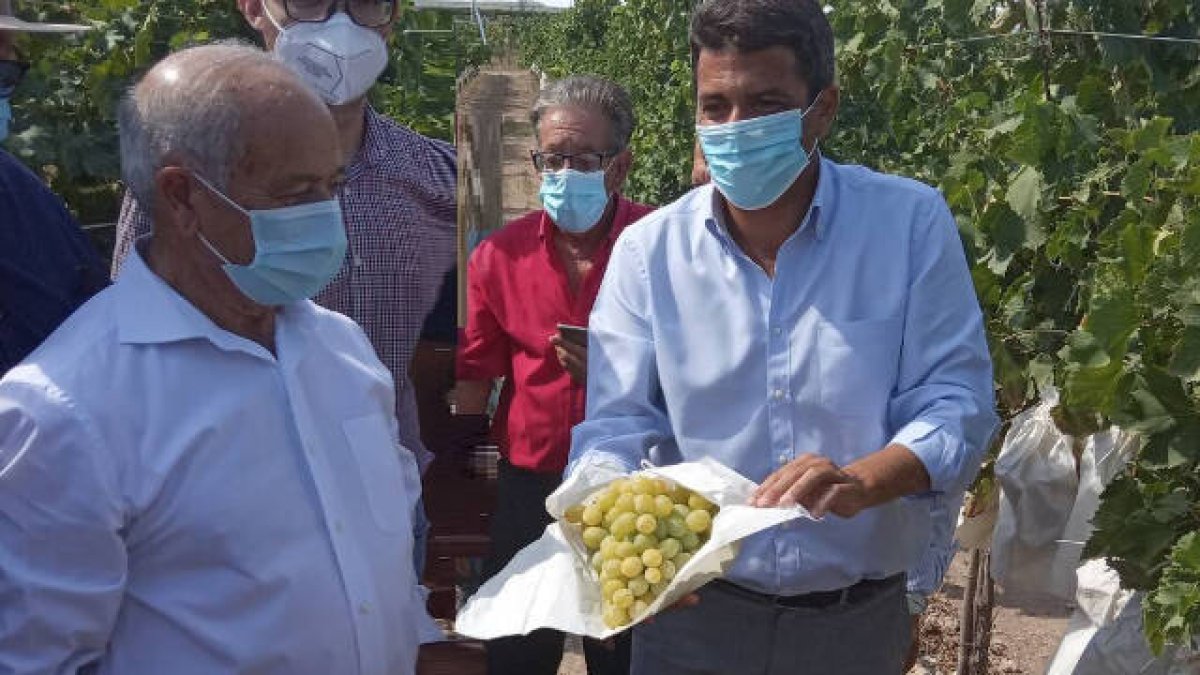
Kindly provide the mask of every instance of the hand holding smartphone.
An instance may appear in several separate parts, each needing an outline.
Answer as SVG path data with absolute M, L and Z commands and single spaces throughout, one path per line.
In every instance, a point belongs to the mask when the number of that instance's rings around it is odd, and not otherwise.
M 585 327 L 559 323 L 557 327 L 560 337 L 565 341 L 586 348 L 588 344 L 588 329 Z

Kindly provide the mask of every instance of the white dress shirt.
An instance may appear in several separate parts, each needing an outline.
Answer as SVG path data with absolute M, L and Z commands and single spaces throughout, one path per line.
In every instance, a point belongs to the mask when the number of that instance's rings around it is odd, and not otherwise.
M 930 564 L 929 576 L 940 578 L 949 539 L 932 540 L 936 518 L 946 519 L 945 506 L 972 481 L 996 425 L 991 366 L 982 317 L 954 220 L 939 193 L 920 183 L 822 159 L 811 209 L 778 253 L 772 278 L 740 249 L 723 224 L 713 186 L 703 186 L 627 228 L 617 243 L 589 323 L 587 419 L 573 430 L 572 467 L 585 455 L 633 469 L 645 457 L 661 465 L 711 456 L 757 482 L 805 453 L 821 454 L 843 467 L 894 442 L 906 446 L 922 461 L 932 481 L 932 492 L 871 508 L 847 520 L 831 514 L 821 521 L 796 520 L 747 539 L 727 576 L 730 580 L 761 592 L 788 595 L 842 588 L 865 578 L 880 578 Z
M 413 673 L 419 643 L 441 637 L 428 615 L 413 568 L 411 515 L 421 487 L 415 461 L 398 445 L 392 380 L 356 324 L 307 301 L 282 308 L 276 323 L 276 357 L 256 343 L 224 331 L 162 281 L 134 254 L 115 285 L 82 307 L 42 347 L 0 381 L 0 673 L 27 675 L 70 673 L 87 664 L 104 675 L 305 675 L 391 675 Z

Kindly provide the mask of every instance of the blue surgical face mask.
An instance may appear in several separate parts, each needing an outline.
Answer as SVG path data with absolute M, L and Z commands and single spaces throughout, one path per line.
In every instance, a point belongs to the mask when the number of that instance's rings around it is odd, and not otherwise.
M 802 146 L 804 116 L 811 110 L 811 106 L 803 111 L 797 109 L 719 125 L 697 126 L 696 130 L 712 181 L 725 199 L 738 208 L 745 210 L 758 210 L 773 204 L 790 188 L 810 162 L 811 155 Z
M 0 98 L 0 143 L 8 137 L 10 128 L 10 123 L 12 116 L 10 100 L 7 98 Z
M 571 169 L 565 169 L 555 172 L 544 172 L 541 177 L 542 181 L 539 196 L 547 213 L 556 226 L 566 232 L 578 234 L 589 231 L 598 224 L 605 211 L 609 201 L 609 195 L 605 187 L 605 171 L 582 172 Z
M 347 247 L 345 227 L 339 202 L 335 199 L 273 209 L 247 210 L 234 202 L 203 178 L 196 174 L 199 181 L 228 204 L 249 218 L 255 245 L 255 257 L 249 265 L 233 264 L 199 232 L 200 239 L 211 252 L 224 263 L 224 270 L 241 292 L 256 303 L 268 306 L 284 305 L 311 298 L 327 285 L 343 264 Z

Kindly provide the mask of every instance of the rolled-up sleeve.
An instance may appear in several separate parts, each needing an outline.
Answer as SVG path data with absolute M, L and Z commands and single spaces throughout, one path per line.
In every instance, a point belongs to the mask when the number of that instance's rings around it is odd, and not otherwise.
M 0 383 L 0 673 L 71 673 L 102 656 L 121 605 L 127 574 L 127 556 L 122 535 L 124 509 L 113 460 L 88 423 L 74 414 L 70 400 L 52 389 L 9 382 Z
M 598 297 L 589 319 L 587 418 L 573 429 L 569 474 L 583 457 L 613 460 L 629 471 L 636 469 L 651 447 L 669 438 L 671 431 L 659 381 L 653 332 L 648 318 L 651 314 L 649 287 L 643 253 L 628 232 L 621 236 L 614 248 Z
M 914 225 L 910 256 L 910 288 L 906 310 L 898 382 L 889 403 L 889 423 L 896 431 L 891 440 L 907 447 L 923 462 L 935 492 L 954 492 L 965 488 L 977 473 L 984 453 L 999 423 L 994 408 L 992 369 L 981 313 L 955 221 L 941 197 L 932 192 L 926 204 L 927 217 Z

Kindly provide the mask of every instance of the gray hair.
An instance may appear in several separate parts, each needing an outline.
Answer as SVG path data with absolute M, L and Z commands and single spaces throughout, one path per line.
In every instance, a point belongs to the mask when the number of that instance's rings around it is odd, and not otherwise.
M 530 114 L 530 119 L 536 135 L 540 133 L 539 125 L 543 115 L 551 108 L 574 107 L 601 112 L 609 121 L 613 136 L 613 150 L 619 152 L 628 147 L 636 124 L 636 119 L 630 97 L 624 88 L 611 80 L 589 75 L 573 75 L 551 83 L 543 88 Z
M 226 190 L 232 168 L 244 155 L 247 143 L 242 133 L 242 113 L 238 88 L 233 85 L 243 80 L 248 68 L 286 68 L 264 51 L 241 41 L 227 40 L 216 43 L 182 50 L 163 60 L 126 93 L 118 113 L 122 175 L 128 189 L 144 208 L 151 208 L 154 198 L 156 173 L 171 161 L 177 161 L 202 175 L 219 189 Z M 166 85 L 144 84 L 149 77 L 172 64 L 179 64 L 179 80 Z

